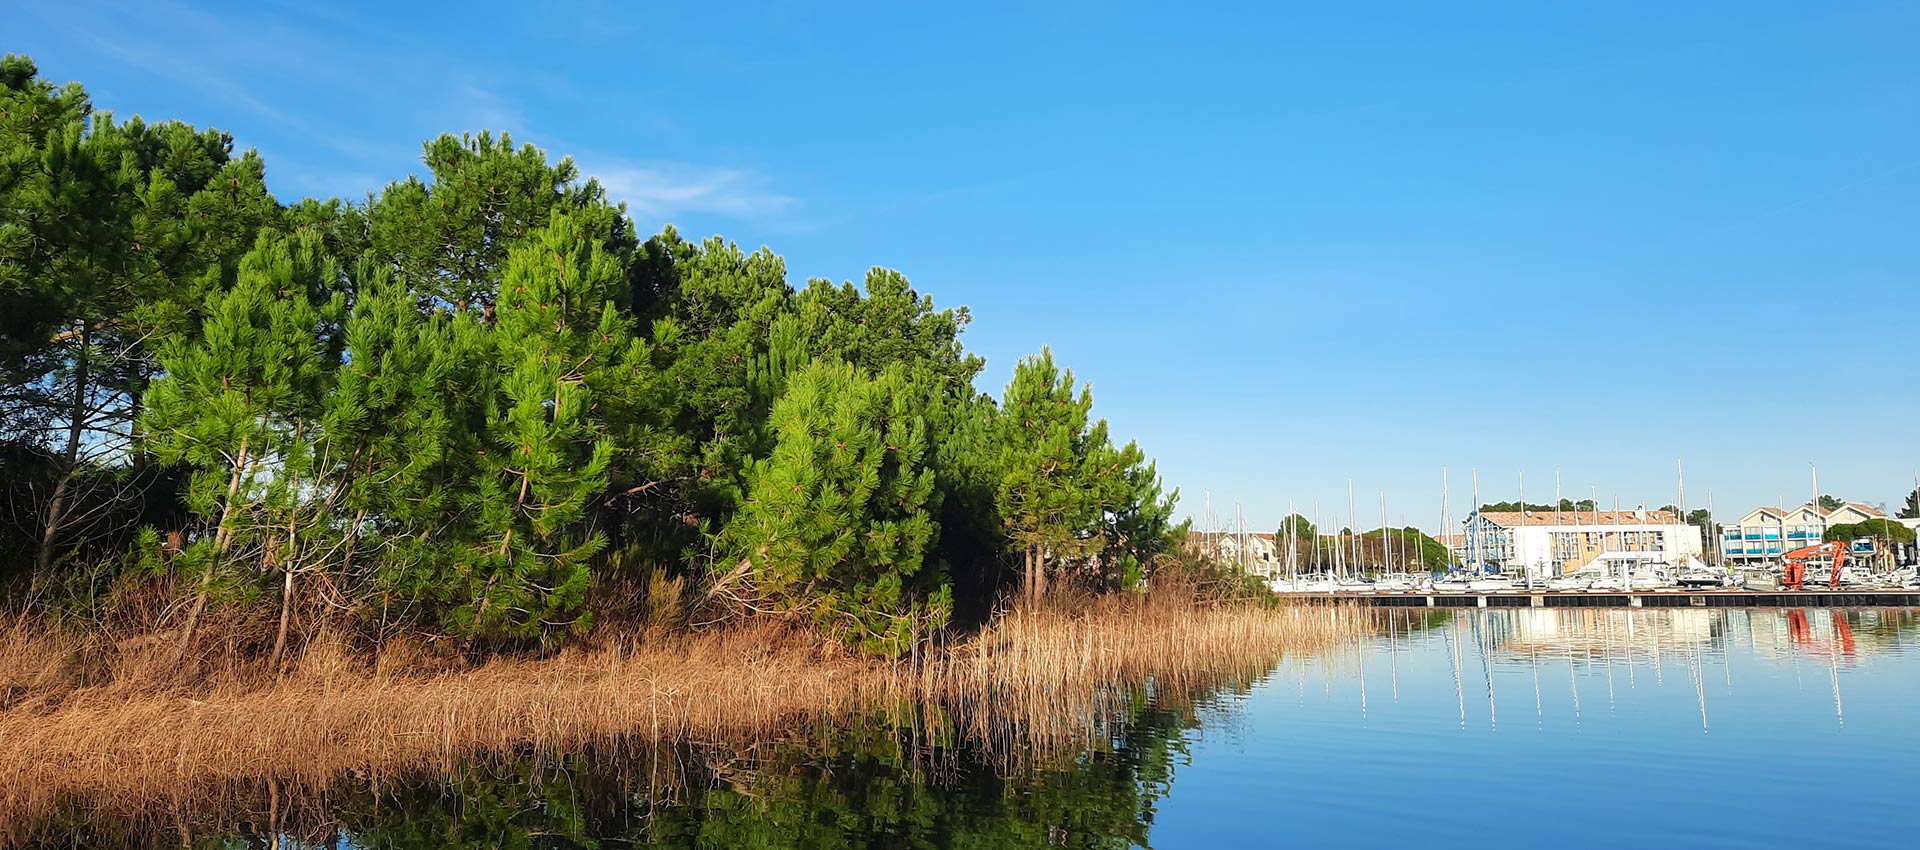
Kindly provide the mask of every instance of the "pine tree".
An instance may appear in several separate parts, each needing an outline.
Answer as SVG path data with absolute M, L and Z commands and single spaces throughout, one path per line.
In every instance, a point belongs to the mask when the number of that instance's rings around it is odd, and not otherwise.
M 85 518 L 69 509 L 78 496 L 73 487 L 89 469 L 138 467 L 134 429 L 154 367 L 151 351 L 170 337 L 192 332 L 192 323 L 209 290 L 227 285 L 240 256 L 252 246 L 256 232 L 278 214 L 256 155 L 233 157 L 230 137 L 177 123 L 116 122 L 107 114 L 94 115 L 78 85 L 57 89 L 40 80 L 31 61 L 11 55 L 0 62 L 0 272 L 0 370 L 12 392 L 0 402 L 0 425 L 46 449 L 55 466 L 53 488 L 39 508 L 41 532 L 33 563 L 38 574 L 50 568 L 62 543 L 76 537 Z M 125 486 L 120 493 L 92 494 L 99 499 L 130 501 L 139 486 Z
M 343 331 L 347 350 L 335 391 L 326 397 L 324 418 L 328 457 L 337 466 L 335 491 L 329 494 L 346 518 L 339 566 L 349 579 L 371 578 L 376 587 L 405 601 L 434 599 L 441 591 L 441 566 L 459 557 L 466 532 L 461 497 L 470 493 L 481 451 L 480 437 L 497 382 L 485 329 L 475 315 L 419 310 L 417 293 L 383 267 L 363 262 L 359 297 Z
M 251 557 L 258 566 L 292 575 L 299 531 L 325 529 L 325 523 L 300 515 L 319 471 L 313 446 L 319 438 L 322 401 L 331 388 L 338 358 L 331 349 L 331 329 L 345 308 L 342 294 L 316 306 L 313 296 L 336 288 L 338 269 L 311 233 L 288 237 L 267 235 L 242 260 L 234 289 L 210 294 L 199 334 L 171 339 L 160 358 L 166 373 L 148 391 L 147 448 L 163 461 L 187 465 L 193 470 L 187 499 L 195 511 L 211 519 L 213 536 L 197 541 L 181 562 L 199 571 L 195 600 L 183 631 L 182 648 L 190 641 L 211 589 L 225 568 Z
M 521 242 L 544 229 L 555 216 L 572 217 L 575 229 L 626 264 L 639 243 L 620 206 L 610 203 L 596 180 L 582 182 L 571 159 L 550 163 L 543 152 L 529 144 L 515 147 L 509 135 L 484 132 L 460 136 L 442 135 L 423 144 L 423 159 L 431 175 L 431 183 L 412 178 L 389 185 L 367 211 L 371 254 L 400 271 L 429 303 L 465 310 L 484 310 L 498 298 L 510 252 Z M 626 299 L 628 286 L 623 278 L 608 295 Z
M 613 303 L 626 271 L 620 259 L 607 251 L 570 216 L 561 215 L 509 253 L 492 334 L 499 370 L 499 394 L 488 413 L 471 506 L 478 545 L 458 563 L 464 589 L 450 615 L 449 626 L 476 637 L 533 638 L 586 628 L 585 596 L 589 581 L 587 560 L 606 545 L 603 534 L 580 527 L 588 499 L 604 491 L 613 446 L 594 417 L 590 374 L 619 366 L 633 350 L 631 332 Z
M 1103 422 L 1095 429 L 1102 444 L 1096 448 L 1090 471 L 1092 486 L 1101 496 L 1104 545 L 1100 556 L 1104 580 L 1111 586 L 1130 589 L 1140 586 L 1152 559 L 1172 547 L 1172 518 L 1178 498 L 1178 491 L 1164 495 L 1155 464 L 1147 460 L 1143 451 L 1134 441 L 1117 448 L 1105 441 Z
M 751 565 L 756 588 L 784 610 L 809 614 L 819 625 L 872 653 L 895 654 L 905 651 L 925 628 L 944 625 L 952 599 L 926 563 L 936 529 L 937 496 L 928 457 L 927 424 L 921 411 L 926 402 L 899 365 L 871 378 L 841 361 L 816 361 L 795 373 L 772 413 L 777 442 L 770 458 L 753 466 L 746 505 L 727 531 L 734 547 Z
M 701 244 L 685 243 L 671 229 L 649 241 L 641 252 L 647 269 L 632 276 L 649 282 L 659 317 L 650 326 L 651 351 L 662 385 L 669 388 L 660 411 L 663 440 L 645 459 L 645 480 L 661 482 L 635 518 L 685 559 L 697 557 L 696 542 L 718 534 L 743 502 L 748 464 L 771 453 L 772 437 L 766 419 L 780 391 L 779 373 L 791 370 L 805 355 L 784 319 L 791 314 L 792 291 L 786 282 L 784 261 L 766 249 L 750 254 L 717 237 Z
M 1024 595 L 1031 601 L 1046 593 L 1048 560 L 1079 558 L 1091 553 L 1098 544 L 1091 536 L 1102 518 L 1101 494 L 1088 487 L 1088 462 L 1097 443 L 1089 432 L 1090 388 L 1083 388 L 1076 397 L 1072 371 L 1061 372 L 1055 365 L 1050 350 L 1043 348 L 1041 354 L 1021 360 L 1006 390 L 1001 415 L 1002 478 L 997 498 L 1007 533 L 1022 554 L 1026 578 Z

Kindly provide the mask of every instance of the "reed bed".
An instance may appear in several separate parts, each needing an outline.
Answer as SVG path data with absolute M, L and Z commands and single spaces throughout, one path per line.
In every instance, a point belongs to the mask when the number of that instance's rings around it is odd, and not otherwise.
M 1083 598 L 1005 614 L 969 638 L 898 663 L 852 657 L 789 627 L 762 622 L 688 636 L 617 642 L 543 658 L 506 658 L 425 673 L 320 637 L 309 644 L 290 669 L 274 675 L 238 666 L 184 685 L 156 676 L 161 645 L 122 644 L 101 658 L 101 647 L 35 633 L 19 624 L 0 632 L 0 835 L 11 825 L 80 799 L 89 808 L 118 811 L 179 807 L 219 790 L 271 781 L 276 790 L 323 787 L 332 779 L 448 768 L 475 754 L 516 749 L 562 752 L 623 739 L 644 745 L 778 740 L 854 714 L 891 711 L 927 718 L 991 751 L 1076 748 L 1102 736 L 1124 711 L 1124 688 L 1150 683 L 1163 689 L 1221 674 L 1258 675 L 1284 653 L 1321 651 L 1366 629 L 1362 614 L 1350 608 L 1197 604 L 1189 599 L 1122 600 Z
M 1193 693 L 1225 680 L 1250 680 L 1266 673 L 1284 654 L 1325 652 L 1370 628 L 1363 611 L 1350 606 L 1316 605 L 1261 606 L 1248 604 L 1203 605 L 1172 595 L 1138 601 L 1103 598 L 1012 613 L 928 665 L 922 684 L 923 702 L 944 705 L 959 716 L 964 735 L 987 744 L 990 752 L 1016 756 L 1095 747 L 1124 720 L 1135 685 L 1149 684 L 1156 695 Z

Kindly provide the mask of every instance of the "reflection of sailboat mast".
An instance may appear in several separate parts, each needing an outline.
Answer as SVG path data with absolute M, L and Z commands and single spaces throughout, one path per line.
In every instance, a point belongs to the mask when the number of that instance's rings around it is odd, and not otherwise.
M 1615 712 L 1615 687 L 1613 671 L 1614 638 L 1615 632 L 1613 617 L 1606 617 L 1607 636 L 1604 646 L 1604 656 L 1608 689 L 1609 711 L 1610 717 Z
M 1699 658 L 1695 649 L 1690 643 L 1688 650 L 1689 673 L 1693 680 L 1696 690 L 1702 724 L 1703 733 L 1708 732 L 1708 719 L 1704 687 L 1704 660 Z
M 1664 612 L 1655 616 L 1653 627 L 1653 650 L 1652 655 L 1653 669 L 1656 676 L 1656 686 L 1664 685 L 1662 672 L 1663 660 L 1661 650 L 1661 621 L 1665 620 L 1671 632 L 1672 620 L 1671 613 Z
M 1844 728 L 1844 716 L 1838 672 L 1836 644 L 1840 642 L 1840 636 L 1847 633 L 1848 627 L 1842 620 L 1844 614 L 1837 610 L 1830 610 L 1834 628 L 1834 637 L 1828 641 L 1831 680 L 1836 712 L 1836 718 L 1840 726 Z
M 1570 641 L 1566 646 L 1566 657 L 1576 722 L 1578 724 L 1581 709 L 1577 677 L 1573 657 L 1573 650 Z
M 1390 609 L 1389 618 L 1390 675 L 1393 700 L 1397 705 L 1398 697 L 1397 674 L 1397 623 L 1400 613 L 1398 609 Z
M 1489 637 L 1486 633 L 1491 629 L 1483 630 L 1482 624 L 1487 615 L 1474 617 L 1473 628 L 1475 647 L 1482 661 L 1483 677 L 1486 685 L 1489 704 L 1489 716 L 1490 728 L 1497 728 L 1497 710 L 1494 681 L 1492 676 L 1490 654 L 1488 645 Z
M 1727 616 L 1728 630 L 1724 636 L 1721 648 L 1721 655 L 1726 688 L 1731 694 L 1731 661 L 1737 632 L 1733 627 L 1733 620 L 1736 613 L 1744 620 L 1748 621 L 1745 628 L 1737 631 L 1744 631 L 1748 636 L 1748 644 L 1751 649 L 1752 639 L 1750 617 L 1744 612 L 1728 612 Z
M 1360 703 L 1363 725 L 1366 721 L 1368 705 L 1367 696 L 1366 657 L 1370 649 L 1364 640 L 1356 644 L 1359 661 L 1359 683 Z
M 1537 653 L 1537 648 L 1532 641 L 1529 641 L 1528 652 L 1532 669 L 1533 686 L 1536 705 L 1537 727 L 1544 728 L 1544 717 L 1542 701 L 1539 683 L 1539 673 Z
M 1636 661 L 1634 649 L 1634 640 L 1636 636 L 1636 619 L 1633 609 L 1628 609 L 1626 613 L 1627 627 L 1625 646 L 1625 651 L 1629 669 L 1629 689 L 1633 689 L 1637 686 L 1636 673 Z
M 1454 683 L 1456 687 L 1456 694 L 1462 731 L 1466 729 L 1466 715 L 1464 705 L 1464 693 L 1462 681 L 1462 668 L 1454 632 L 1458 631 L 1459 623 L 1456 618 L 1449 621 L 1448 632 L 1445 636 L 1449 654 Z

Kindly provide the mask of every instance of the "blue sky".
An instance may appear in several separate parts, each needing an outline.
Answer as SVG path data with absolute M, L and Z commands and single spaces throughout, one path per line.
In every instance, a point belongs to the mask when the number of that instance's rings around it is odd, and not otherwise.
M 990 359 L 982 387 L 998 390 L 1018 357 L 1046 345 L 1094 385 L 1099 413 L 1147 447 L 1190 511 L 1242 503 L 1253 530 L 1273 529 L 1289 500 L 1343 514 L 1351 477 L 1364 526 L 1377 525 L 1382 490 L 1392 517 L 1434 527 L 1443 465 L 1452 471 L 1454 514 L 1464 513 L 1471 467 L 1486 498 L 1550 497 L 1557 467 L 1571 496 L 1597 487 L 1606 505 L 1672 502 L 1676 458 L 1685 459 L 1690 505 L 1713 498 L 1721 515 L 1810 493 L 1809 463 L 1818 463 L 1823 490 L 1871 502 L 1897 502 L 1911 485 L 1920 419 L 1920 7 L 1910 3 L 1296 4 L 974 4 L 666 5 L 639 11 L 618 3 L 467 3 L 456 13 L 407 5 L 26 2 L 5 48 L 32 54 L 49 77 L 83 81 L 101 108 L 224 128 L 265 155 L 278 194 L 358 197 L 418 167 L 420 141 L 442 131 L 497 129 L 580 161 L 652 232 L 665 224 L 783 253 L 794 278 L 858 279 L 869 265 L 897 267 L 941 303 L 974 309 L 968 345 Z

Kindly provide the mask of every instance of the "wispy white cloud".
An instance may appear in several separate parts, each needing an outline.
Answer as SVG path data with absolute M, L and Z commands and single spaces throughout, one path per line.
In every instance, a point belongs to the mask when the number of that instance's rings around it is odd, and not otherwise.
M 270 174 L 300 192 L 356 198 L 419 166 L 419 142 L 440 132 L 494 131 L 545 148 L 553 158 L 573 149 L 584 128 L 560 127 L 539 119 L 555 99 L 583 101 L 588 93 L 545 69 L 502 67 L 403 39 L 369 19 L 297 4 L 214 13 L 181 0 L 151 0 L 126 8 L 71 0 L 81 21 L 61 30 L 68 40 L 102 58 L 259 117 L 253 126 L 267 133 L 237 138 L 241 146 L 271 146 Z M 659 221 L 691 213 L 765 219 L 794 208 L 797 199 L 773 190 L 771 178 L 756 170 L 719 164 L 649 159 L 606 153 L 575 154 L 582 174 L 596 179 L 638 219 Z M 29 12 L 49 27 L 61 21 L 53 5 L 30 4 Z M 647 118 L 640 123 L 662 134 L 662 119 Z M 240 122 L 231 117 L 201 120 L 220 126 Z M 640 105 L 628 104 L 622 114 L 645 116 Z
M 441 110 L 459 131 L 490 130 L 497 134 L 503 132 L 519 135 L 525 134 L 528 128 L 526 119 L 518 104 L 496 92 L 473 82 L 454 83 Z
M 633 163 L 595 158 L 579 158 L 578 163 L 583 175 L 598 179 L 612 198 L 626 203 L 634 217 L 662 219 L 689 213 L 708 213 L 740 218 L 758 218 L 779 215 L 796 205 L 796 198 L 771 190 L 769 178 L 754 171 L 679 163 Z

